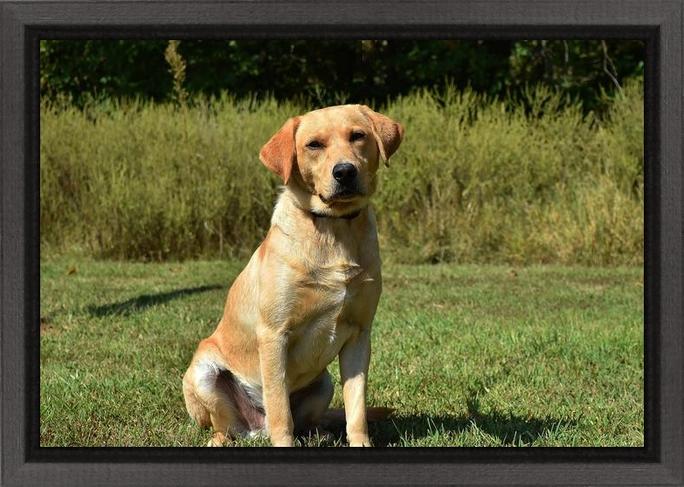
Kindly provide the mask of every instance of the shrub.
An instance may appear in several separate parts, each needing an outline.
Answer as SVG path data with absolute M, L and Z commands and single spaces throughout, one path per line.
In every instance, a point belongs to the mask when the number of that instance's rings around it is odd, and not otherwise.
M 418 91 L 388 103 L 380 110 L 406 125 L 405 141 L 387 169 L 381 169 L 381 186 L 374 202 L 378 209 L 380 234 L 384 257 L 403 262 L 504 262 L 519 264 L 554 262 L 599 265 L 639 264 L 643 259 L 643 89 L 641 81 L 632 81 L 609 102 L 610 109 L 603 116 L 584 115 L 580 106 L 545 88 L 530 89 L 523 98 L 505 103 L 466 90 Z M 194 98 L 183 104 L 115 100 L 79 108 L 56 102 L 41 104 L 41 240 L 44 250 L 58 252 L 75 248 L 99 257 L 148 260 L 177 259 L 226 255 L 243 257 L 253 250 L 266 232 L 279 181 L 258 163 L 258 149 L 288 117 L 312 109 L 300 102 L 277 102 L 272 99 L 236 100 L 224 95 L 218 98 Z

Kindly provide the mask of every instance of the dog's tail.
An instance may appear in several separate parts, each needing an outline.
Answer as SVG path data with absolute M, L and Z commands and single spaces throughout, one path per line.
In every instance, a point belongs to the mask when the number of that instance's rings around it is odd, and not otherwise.
M 327 427 L 344 427 L 346 421 L 344 409 L 340 408 L 328 409 L 321 420 L 321 424 Z M 384 407 L 368 407 L 366 411 L 366 416 L 369 423 L 382 421 L 387 419 L 392 416 L 395 410 L 394 408 Z

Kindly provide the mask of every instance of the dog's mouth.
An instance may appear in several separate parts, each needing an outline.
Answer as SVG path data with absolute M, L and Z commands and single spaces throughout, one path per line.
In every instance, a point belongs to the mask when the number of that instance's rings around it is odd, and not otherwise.
M 344 203 L 350 202 L 355 200 L 364 196 L 361 192 L 345 189 L 328 196 L 325 196 L 319 193 L 318 196 L 325 204 Z

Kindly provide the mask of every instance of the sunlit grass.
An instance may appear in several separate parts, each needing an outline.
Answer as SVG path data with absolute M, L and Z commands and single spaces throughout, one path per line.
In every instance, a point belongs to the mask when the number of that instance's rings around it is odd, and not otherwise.
M 388 168 L 380 168 L 381 185 L 376 198 L 380 235 L 386 259 L 404 263 L 465 262 L 526 264 L 641 265 L 643 253 L 643 85 L 633 80 L 613 101 L 606 115 L 599 119 L 543 87 L 529 92 L 527 103 L 494 101 L 468 91 L 416 92 L 377 108 L 405 125 L 406 138 Z M 258 150 L 289 117 L 318 107 L 264 100 L 235 101 L 225 97 L 211 100 L 195 99 L 187 105 L 111 101 L 79 110 L 69 106 L 43 104 L 41 108 L 41 238 L 44 253 L 56 254 L 79 247 L 86 256 L 148 260 L 225 256 L 245 257 L 245 251 L 255 247 L 267 229 L 279 182 L 258 161 Z
M 371 425 L 371 436 L 376 446 L 643 446 L 643 272 L 637 267 L 599 268 L 546 266 L 384 265 L 384 291 L 373 327 L 373 346 L 368 399 L 369 405 L 396 407 L 396 414 L 391 420 Z M 45 260 L 41 266 L 41 446 L 202 446 L 211 436 L 191 422 L 184 408 L 180 380 L 199 340 L 212 332 L 221 313 L 227 288 L 245 262 L 227 261 L 145 264 L 95 261 L 69 256 Z M 337 446 L 345 444 L 339 428 L 332 438 L 317 436 L 297 440 L 308 446 Z M 332 407 L 342 407 L 337 363 L 329 368 L 337 382 Z M 238 442 L 244 446 L 266 446 L 265 438 Z

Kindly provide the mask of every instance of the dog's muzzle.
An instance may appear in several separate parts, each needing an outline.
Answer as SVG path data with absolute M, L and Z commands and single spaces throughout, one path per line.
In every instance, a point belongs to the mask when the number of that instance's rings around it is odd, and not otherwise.
M 332 193 L 326 196 L 319 195 L 320 199 L 325 203 L 350 200 L 363 195 L 358 183 L 358 169 L 352 163 L 346 162 L 336 163 L 332 170 L 332 175 L 334 180 Z
M 355 183 L 358 172 L 357 168 L 353 164 L 346 162 L 342 162 L 344 163 L 339 163 L 334 166 L 332 172 L 333 177 L 336 181 L 341 187 L 345 187 L 350 186 Z

